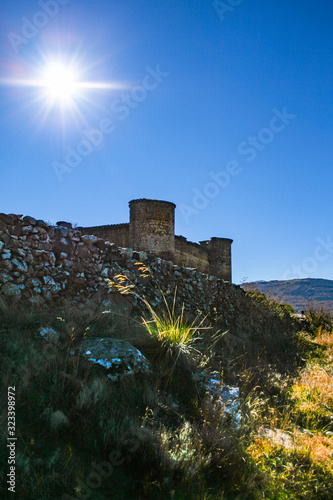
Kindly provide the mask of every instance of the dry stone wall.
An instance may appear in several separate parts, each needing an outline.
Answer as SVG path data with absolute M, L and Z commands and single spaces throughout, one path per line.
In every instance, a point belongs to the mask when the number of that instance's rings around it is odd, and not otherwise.
M 126 274 L 153 306 L 158 307 L 163 303 L 159 288 L 172 300 L 177 288 L 177 300 L 180 305 L 184 304 L 186 311 L 194 316 L 198 313 L 215 315 L 219 320 L 220 325 L 236 335 L 251 335 L 269 329 L 271 313 L 262 306 L 253 302 L 240 287 L 190 268 L 182 268 L 149 254 L 119 247 L 94 235 L 83 234 L 64 222 L 54 226 L 27 216 L 0 214 L 0 297 L 6 300 L 18 300 L 22 303 L 35 304 L 61 304 L 65 301 L 84 304 L 87 299 L 98 299 L 108 304 L 113 304 L 120 300 L 119 292 L 109 286 L 108 279 L 112 279 L 116 274 Z M 139 261 L 144 262 L 151 270 L 153 278 L 143 278 L 136 264 Z M 135 308 L 142 313 L 144 306 L 141 301 L 130 297 L 122 298 L 131 308 Z M 276 328 L 286 328 L 285 323 L 277 317 Z

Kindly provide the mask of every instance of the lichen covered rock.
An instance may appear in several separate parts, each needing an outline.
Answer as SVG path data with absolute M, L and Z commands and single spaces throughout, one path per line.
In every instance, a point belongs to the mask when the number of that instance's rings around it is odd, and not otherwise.
M 128 342 L 107 338 L 90 338 L 84 340 L 79 346 L 79 352 L 90 361 L 95 364 L 103 367 L 106 371 L 108 378 L 114 381 L 118 381 L 127 376 L 137 374 L 149 375 L 150 371 L 149 363 L 142 353 Z

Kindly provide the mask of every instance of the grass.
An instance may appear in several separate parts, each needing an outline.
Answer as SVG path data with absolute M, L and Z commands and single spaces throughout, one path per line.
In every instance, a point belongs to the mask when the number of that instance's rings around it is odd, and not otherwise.
M 332 404 L 333 320 L 325 314 L 313 313 L 299 325 L 299 331 L 289 338 L 280 333 L 284 342 L 274 344 L 275 353 L 282 361 L 277 365 L 268 361 L 270 337 L 264 332 L 258 349 L 226 349 L 226 344 L 216 328 L 208 329 L 202 319 L 188 322 L 175 298 L 158 311 L 148 305 L 146 318 L 133 318 L 124 311 L 117 309 L 105 312 L 102 304 L 91 302 L 80 308 L 69 305 L 61 309 L 30 307 L 0 302 L 0 368 L 2 393 L 6 395 L 8 386 L 16 386 L 17 469 L 16 474 L 17 497 L 27 499 L 89 498 L 94 499 L 225 499 L 309 499 L 330 500 L 333 496 L 333 408 Z M 151 360 L 152 372 L 146 379 L 134 376 L 112 384 L 103 373 L 71 350 L 84 337 L 111 337 L 132 341 Z M 203 369 L 221 372 L 226 383 L 237 381 L 240 389 L 242 416 L 240 428 L 235 427 L 220 405 L 205 394 L 196 377 Z M 5 479 L 8 469 L 6 444 L 7 408 L 3 397 L 0 409 L 0 444 L 0 498 L 8 498 Z M 44 326 L 55 328 L 60 336 L 58 342 L 46 342 L 37 331 Z M 280 304 L 268 304 L 260 297 L 266 309 L 282 316 L 290 313 Z M 93 474 L 100 465 L 100 484 L 95 488 Z M 286 345 L 296 355 L 284 364 Z M 113 472 L 107 475 L 107 464 L 112 460 Z M 118 283 L 125 289 L 131 284 L 125 280 Z M 136 293 L 132 287 L 126 290 Z
M 262 425 L 272 429 L 280 428 L 280 434 L 275 432 L 257 435 L 246 450 L 265 476 L 270 493 L 266 498 L 306 499 L 319 498 L 328 499 L 333 496 L 332 478 L 333 474 L 333 374 L 332 366 L 333 326 L 332 318 L 326 313 L 313 311 L 307 318 L 308 322 L 306 330 L 298 332 L 298 346 L 301 350 L 302 365 L 299 369 L 297 375 L 283 388 L 285 405 L 281 408 L 271 406 L 272 414 L 271 419 L 264 419 Z M 325 322 L 325 330 L 323 330 L 323 318 Z M 281 441 L 281 432 L 285 439 Z M 260 419 L 265 415 L 261 412 Z
M 204 325 L 206 317 L 199 318 L 198 316 L 190 323 L 184 316 L 184 304 L 177 312 L 177 288 L 174 294 L 172 304 L 168 303 L 166 296 L 148 267 L 140 262 L 136 262 L 142 278 L 149 278 L 154 280 L 162 299 L 162 307 L 157 311 L 151 304 L 144 295 L 138 292 L 135 286 L 126 275 L 116 275 L 114 280 L 110 281 L 110 286 L 115 288 L 122 295 L 133 295 L 143 302 L 148 313 L 141 318 L 142 324 L 148 334 L 146 341 L 140 344 L 140 348 L 147 357 L 154 362 L 158 362 L 161 373 L 167 384 L 176 378 L 176 372 L 180 373 L 180 378 L 184 377 L 186 371 L 187 378 L 195 371 L 203 360 L 205 354 L 195 347 L 203 340 L 202 331 L 211 329 Z M 218 342 L 222 336 L 217 332 L 207 344 L 206 351 L 210 350 L 214 342 Z
M 155 338 L 161 343 L 167 342 L 176 346 L 182 349 L 192 346 L 198 339 L 197 335 L 204 322 L 205 318 L 198 320 L 198 316 L 190 325 L 184 317 L 184 306 L 182 306 L 180 314 L 176 314 L 176 298 L 177 290 L 175 290 L 172 304 L 170 307 L 164 293 L 147 266 L 138 261 L 136 264 L 141 273 L 140 277 L 154 279 L 162 298 L 164 310 L 157 312 L 146 298 L 144 294 L 141 294 L 137 291 L 135 286 L 127 276 L 123 275 L 116 275 L 114 279 L 110 281 L 110 286 L 116 288 L 119 293 L 124 295 L 133 294 L 144 303 L 150 316 L 149 320 L 145 315 L 142 319 L 143 324 L 150 336 Z
M 290 390 L 290 397 L 293 402 L 293 413 L 294 417 L 302 426 L 315 431 L 322 429 L 329 431 L 333 431 L 333 324 L 332 319 L 328 314 L 321 311 L 317 313 L 313 310 L 309 316 L 309 324 L 306 332 L 301 332 L 299 336 L 300 340 L 299 344 L 303 359 L 306 358 L 305 365 L 300 371 L 298 379 Z

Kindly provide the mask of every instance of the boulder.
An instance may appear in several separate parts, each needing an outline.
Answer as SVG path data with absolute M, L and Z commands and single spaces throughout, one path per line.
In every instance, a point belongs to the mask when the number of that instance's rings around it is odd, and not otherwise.
M 17 284 L 6 282 L 2 287 L 1 292 L 6 296 L 11 297 L 20 296 L 21 294 L 22 285 L 15 285 Z
M 41 327 L 39 330 L 40 335 L 46 340 L 55 343 L 59 341 L 60 335 L 57 331 L 50 327 Z
M 72 227 L 73 227 L 71 223 L 63 221 L 59 221 L 55 224 L 59 227 L 64 227 L 68 229 L 72 229 Z
M 102 366 L 105 370 L 108 377 L 113 381 L 118 381 L 129 375 L 140 374 L 148 375 L 150 372 L 149 362 L 139 350 L 126 341 L 122 341 L 108 338 L 89 338 L 82 341 L 79 347 L 80 353 L 90 361 L 95 364 Z
M 222 407 L 224 412 L 229 415 L 236 428 L 240 428 L 241 418 L 240 402 L 239 393 L 239 387 L 231 386 L 224 384 L 222 380 L 218 374 L 214 372 L 212 377 L 209 378 L 208 383 L 206 381 L 206 393 L 209 394 L 213 401 L 218 403 Z

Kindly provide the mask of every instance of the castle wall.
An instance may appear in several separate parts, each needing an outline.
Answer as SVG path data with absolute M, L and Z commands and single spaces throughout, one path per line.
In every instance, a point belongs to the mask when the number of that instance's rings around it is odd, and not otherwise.
M 130 223 L 79 228 L 85 234 L 91 234 L 116 244 L 118 246 L 151 253 L 166 260 L 169 260 L 180 266 L 193 268 L 231 282 L 231 248 L 232 240 L 225 238 L 213 238 L 209 241 L 204 241 L 199 244 L 187 241 L 183 236 L 175 236 L 174 231 L 175 205 L 169 202 L 147 199 L 130 200 Z
M 126 248 L 130 246 L 129 235 L 129 222 L 124 224 L 120 224 L 100 226 L 89 227 L 81 228 L 77 228 L 84 234 L 91 234 L 108 241 L 114 243 L 118 246 Z
M 180 266 L 186 267 L 195 268 L 204 273 L 209 273 L 209 256 L 208 251 L 198 244 L 193 243 L 187 241 L 185 237 L 179 236 L 175 236 L 175 263 Z

